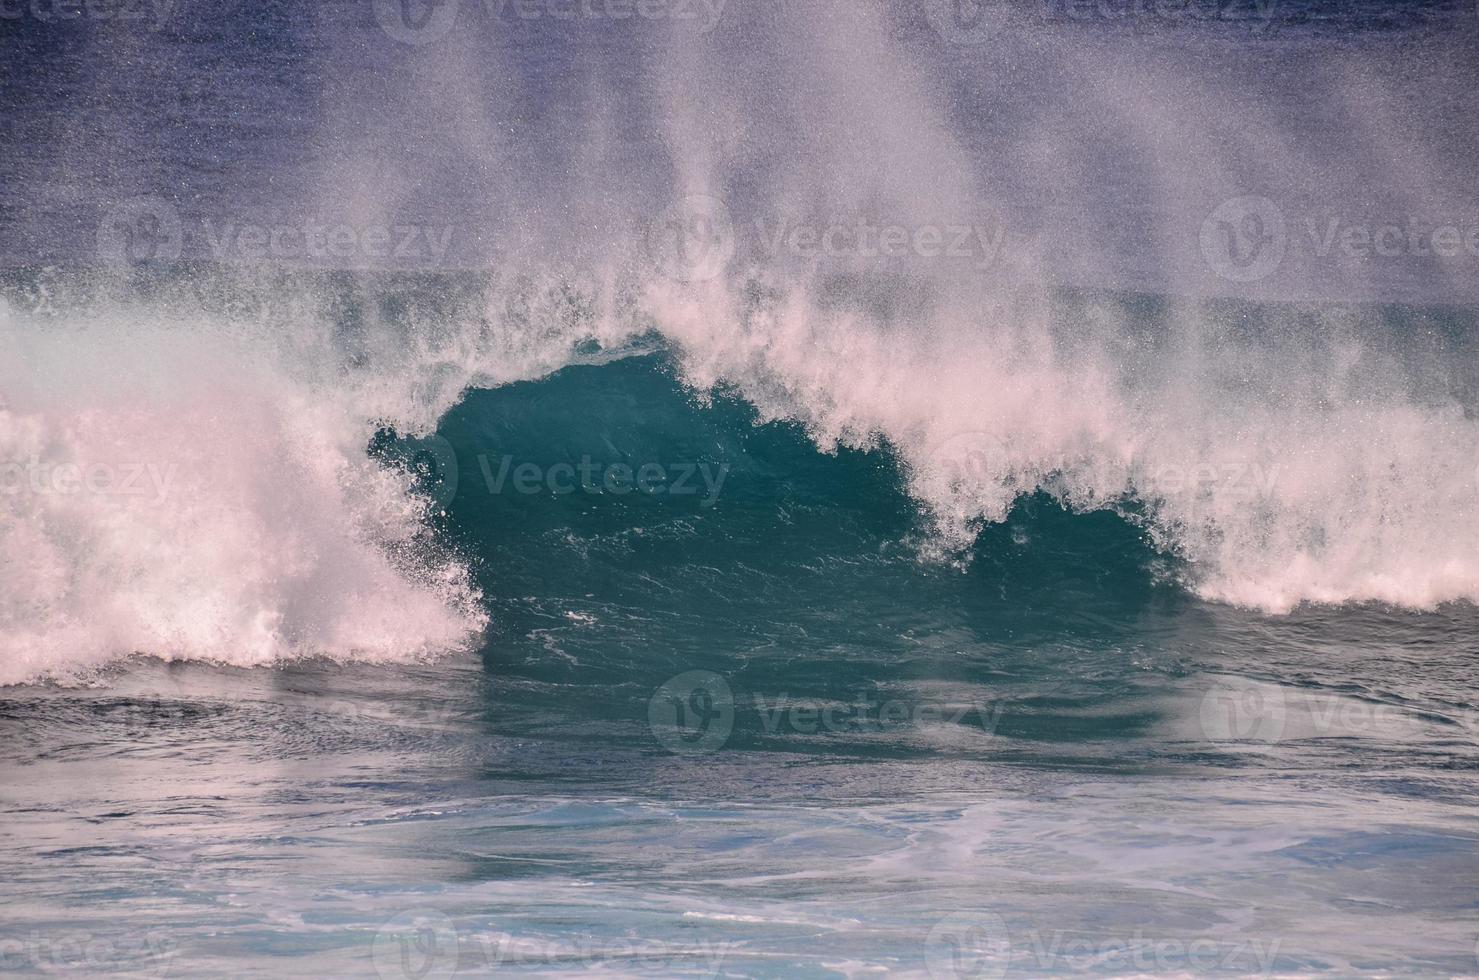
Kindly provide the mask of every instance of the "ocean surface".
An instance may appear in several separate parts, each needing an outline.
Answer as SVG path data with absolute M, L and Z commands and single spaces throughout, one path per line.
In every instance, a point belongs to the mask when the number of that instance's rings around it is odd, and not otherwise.
M 1472 976 L 1479 973 L 1479 15 L 1473 3 L 793 0 L 28 1 L 0 5 L 0 853 L 0 973 L 166 977 L 739 976 Z

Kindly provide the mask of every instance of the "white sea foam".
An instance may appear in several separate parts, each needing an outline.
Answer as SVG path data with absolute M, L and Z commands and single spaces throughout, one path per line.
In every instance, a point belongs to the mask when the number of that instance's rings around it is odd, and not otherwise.
M 171 659 L 202 658 L 249 666 L 301 654 L 376 659 L 413 657 L 456 647 L 481 626 L 483 618 L 465 570 L 431 544 L 423 524 L 425 504 L 410 494 L 406 476 L 377 465 L 365 455 L 367 418 L 287 374 L 256 350 L 182 323 L 77 323 L 23 330 L 9 319 L 0 322 L 0 457 L 7 469 L 0 476 L 0 684 L 50 675 L 65 679 L 134 651 Z

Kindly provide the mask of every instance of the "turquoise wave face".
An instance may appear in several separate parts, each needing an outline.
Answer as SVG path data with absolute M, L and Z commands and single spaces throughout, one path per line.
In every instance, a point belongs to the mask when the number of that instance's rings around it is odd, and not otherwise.
M 455 455 L 456 488 L 450 496 L 441 469 L 425 489 L 447 500 L 444 530 L 463 553 L 475 558 L 481 587 L 513 636 L 541 622 L 541 610 L 596 597 L 589 611 L 606 632 L 642 609 L 657 617 L 634 632 L 645 636 L 667 616 L 736 624 L 732 636 L 701 638 L 703 648 L 732 648 L 737 657 L 804 627 L 823 644 L 858 631 L 875 634 L 881 618 L 905 633 L 917 616 L 990 614 L 989 635 L 1006 640 L 1038 632 L 1097 632 L 1133 621 L 1153 604 L 1181 602 L 1167 577 L 1173 566 L 1130 521 L 1109 512 L 1073 514 L 1042 493 L 1021 500 L 1006 523 L 985 527 L 971 553 L 932 561 L 921 548 L 929 529 L 890 449 L 821 451 L 793 422 L 757 423 L 751 406 L 722 395 L 702 405 L 676 381 L 666 357 L 656 354 L 597 366 L 571 367 L 546 380 L 474 392 L 445 418 L 439 431 L 443 452 Z M 637 661 L 689 645 L 678 627 Z

